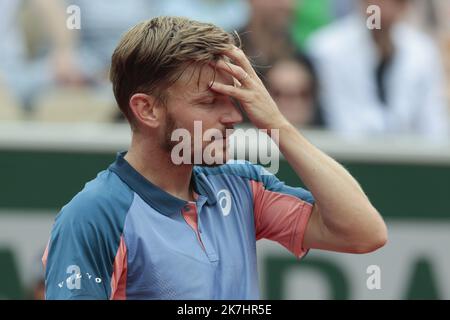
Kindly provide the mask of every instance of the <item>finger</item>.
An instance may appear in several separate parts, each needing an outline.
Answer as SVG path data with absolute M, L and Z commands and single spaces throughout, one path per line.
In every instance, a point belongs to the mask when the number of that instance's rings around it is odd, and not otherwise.
M 255 71 L 247 57 L 244 52 L 240 49 L 234 46 L 233 49 L 223 52 L 224 55 L 228 57 L 242 67 L 244 71 L 251 75 L 256 76 L 257 76 Z
M 218 69 L 223 71 L 229 74 L 241 84 L 245 86 L 248 86 L 252 84 L 252 80 L 248 73 L 241 68 L 241 67 L 228 62 L 225 62 L 224 60 L 220 60 L 215 64 Z
M 210 84 L 210 89 L 218 93 L 222 94 L 226 96 L 230 96 L 241 101 L 247 101 L 248 99 L 248 91 L 234 86 L 232 85 L 227 85 L 217 82 L 213 82 L 211 83 Z

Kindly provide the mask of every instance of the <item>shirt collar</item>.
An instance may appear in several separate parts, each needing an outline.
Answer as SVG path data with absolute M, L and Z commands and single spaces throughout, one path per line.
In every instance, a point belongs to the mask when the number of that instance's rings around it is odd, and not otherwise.
M 135 192 L 148 204 L 163 214 L 168 216 L 179 212 L 188 202 L 188 201 L 180 199 L 168 193 L 152 183 L 143 176 L 130 165 L 124 158 L 126 151 L 117 153 L 116 161 L 109 166 L 109 170 L 115 173 Z M 195 167 L 192 173 L 192 181 L 194 189 L 200 196 L 198 200 L 200 202 L 204 202 L 205 197 L 208 205 L 214 205 L 217 200 L 210 183 L 203 172 Z

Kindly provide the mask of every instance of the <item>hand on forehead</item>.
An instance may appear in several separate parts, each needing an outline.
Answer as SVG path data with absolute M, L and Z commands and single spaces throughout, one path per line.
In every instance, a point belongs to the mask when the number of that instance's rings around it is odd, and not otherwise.
M 187 66 L 183 71 L 178 81 L 177 81 L 172 89 L 180 93 L 186 91 L 189 95 L 207 92 L 210 88 L 211 82 L 227 85 L 237 85 L 241 81 L 247 77 L 249 73 L 253 74 L 254 70 L 245 55 L 240 49 L 233 47 L 233 49 L 227 51 L 216 61 L 212 61 L 208 63 L 193 63 Z

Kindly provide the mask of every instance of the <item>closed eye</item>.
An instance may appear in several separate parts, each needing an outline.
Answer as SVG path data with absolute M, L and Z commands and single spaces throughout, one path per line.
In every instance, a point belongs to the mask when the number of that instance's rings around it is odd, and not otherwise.
M 213 105 L 222 100 L 227 99 L 228 99 L 228 97 L 223 95 L 219 95 L 215 94 L 216 95 L 212 96 L 205 97 L 197 102 L 201 105 L 203 105 L 208 106 Z
M 207 106 L 211 106 L 217 103 L 218 99 L 215 97 L 210 97 L 212 98 L 205 99 L 199 102 L 200 105 Z

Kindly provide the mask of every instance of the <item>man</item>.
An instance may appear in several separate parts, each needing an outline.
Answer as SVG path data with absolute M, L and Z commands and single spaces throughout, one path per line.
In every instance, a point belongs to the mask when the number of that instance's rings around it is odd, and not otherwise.
M 262 75 L 262 80 L 273 64 L 282 59 L 293 58 L 296 52 L 296 47 L 294 41 L 289 33 L 289 30 L 292 23 L 295 12 L 296 2 L 293 0 L 269 0 L 265 1 L 253 0 L 249 0 L 248 3 L 250 7 L 250 15 L 247 25 L 238 32 L 242 35 L 240 41 L 242 50 L 250 57 L 258 74 Z
M 356 13 L 321 30 L 310 39 L 308 50 L 318 72 L 321 91 L 321 103 L 324 113 L 324 120 L 332 130 L 351 137 L 370 136 L 384 134 L 413 134 L 420 135 L 432 141 L 440 141 L 448 138 L 448 116 L 444 85 L 443 67 L 437 48 L 430 38 L 404 22 L 411 0 L 364 0 Z
M 257 299 L 259 295 L 256 261 L 256 239 L 266 238 L 278 241 L 300 259 L 311 248 L 354 253 L 370 252 L 384 245 L 387 235 L 385 224 L 357 183 L 345 169 L 312 145 L 283 117 L 242 51 L 234 46 L 233 38 L 218 27 L 181 18 L 159 17 L 137 25 L 125 35 L 113 54 L 111 72 L 114 93 L 121 109 L 131 124 L 132 142 L 128 152 L 119 154 L 116 161 L 106 170 L 102 172 L 65 206 L 57 217 L 43 261 L 46 266 L 46 299 Z M 258 129 L 279 129 L 279 145 L 286 158 L 311 191 L 286 186 L 274 176 L 249 163 L 214 166 L 195 166 L 188 163 L 174 165 L 171 152 L 175 144 L 171 137 L 173 130 L 183 128 L 194 134 L 194 121 L 201 121 L 204 130 L 215 129 L 223 132 L 241 121 L 243 117 L 232 100 L 238 99 L 249 118 Z M 202 145 L 202 150 L 224 141 L 218 139 Z M 220 158 L 226 159 L 227 148 L 217 147 Z
M 314 68 L 307 58 L 299 54 L 295 59 L 283 59 L 275 63 L 267 73 L 265 77 L 266 79 L 265 83 L 267 88 L 283 116 L 292 124 L 297 127 L 318 127 L 323 125 L 322 120 L 320 107 L 317 100 L 317 80 Z

